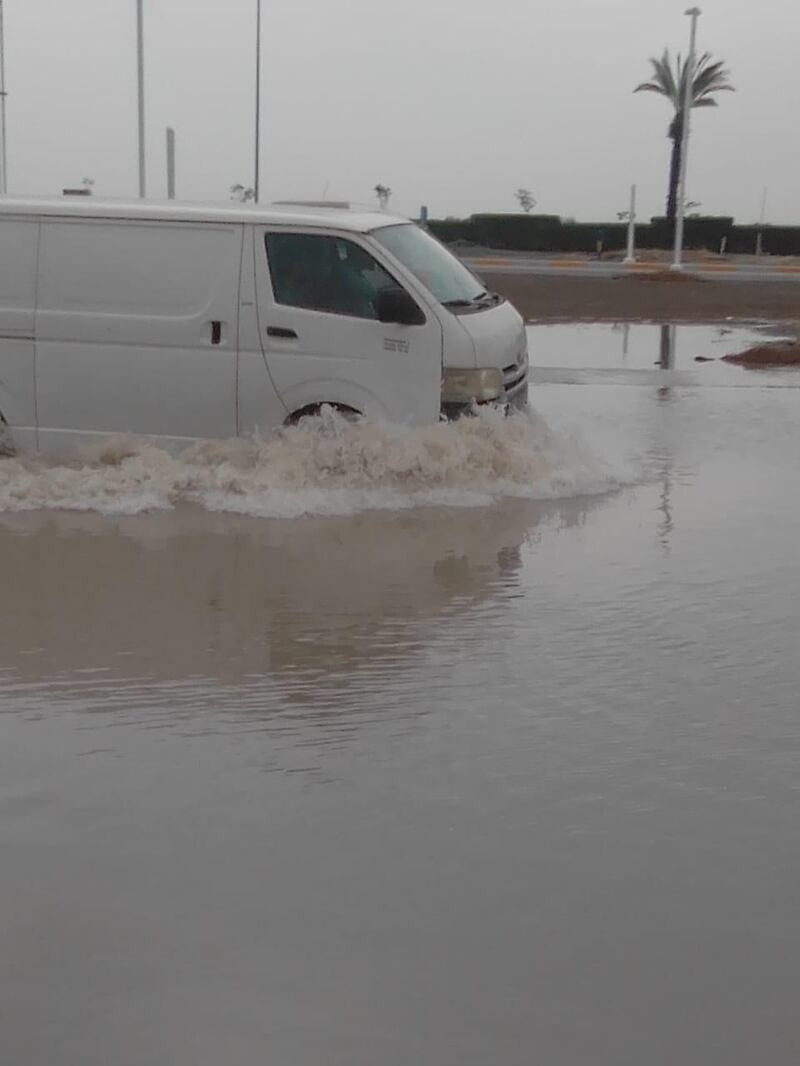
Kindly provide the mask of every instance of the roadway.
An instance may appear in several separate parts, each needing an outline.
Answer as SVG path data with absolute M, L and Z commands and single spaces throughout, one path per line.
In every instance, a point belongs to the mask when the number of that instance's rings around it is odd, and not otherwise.
M 500 273 L 506 274 L 571 276 L 597 278 L 659 273 L 670 269 L 668 263 L 643 260 L 628 264 L 617 261 L 604 261 L 521 255 L 467 255 L 460 256 L 470 268 L 481 274 Z M 715 262 L 711 263 L 686 263 L 683 272 L 707 280 L 762 282 L 800 281 L 800 264 L 757 265 L 752 263 Z

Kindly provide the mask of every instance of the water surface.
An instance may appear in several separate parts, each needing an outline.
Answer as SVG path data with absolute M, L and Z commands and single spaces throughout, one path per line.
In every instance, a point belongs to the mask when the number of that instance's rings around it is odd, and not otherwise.
M 798 1061 L 800 830 L 798 791 L 800 393 L 758 373 L 743 388 L 663 378 L 618 382 L 611 377 L 537 386 L 534 418 L 411 431 L 342 426 L 261 446 L 213 445 L 178 460 L 138 446 L 65 463 L 53 458 L 0 463 L 0 563 L 5 609 L 0 616 L 0 1044 L 2 1062 L 83 1066 L 310 1064 L 639 1066 L 642 1062 L 697 1066 L 791 1066 Z M 580 367 L 591 366 L 593 333 L 583 333 Z

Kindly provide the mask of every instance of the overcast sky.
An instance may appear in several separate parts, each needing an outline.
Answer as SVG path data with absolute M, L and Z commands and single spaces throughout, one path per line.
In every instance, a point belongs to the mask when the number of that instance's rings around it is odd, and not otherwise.
M 360 0 L 263 0 L 262 199 L 321 197 L 370 201 L 376 181 L 392 186 L 391 208 L 412 215 L 425 203 L 434 217 L 516 209 L 513 193 L 520 186 L 533 190 L 539 211 L 586 220 L 608 219 L 627 205 L 629 183 L 639 183 L 641 216 L 663 213 L 669 151 L 667 101 L 631 90 L 649 75 L 648 56 L 687 47 L 689 23 L 682 0 Z M 4 0 L 10 193 L 48 194 L 91 176 L 98 195 L 129 196 L 137 191 L 135 0 Z M 768 186 L 768 221 L 800 223 L 800 62 L 800 6 L 793 0 L 705 0 L 697 46 L 727 61 L 737 93 L 720 95 L 720 108 L 694 112 L 687 194 L 707 211 L 754 222 Z M 252 184 L 255 0 L 145 0 L 148 195 L 165 196 L 165 126 L 176 127 L 178 197 L 226 200 L 231 183 Z

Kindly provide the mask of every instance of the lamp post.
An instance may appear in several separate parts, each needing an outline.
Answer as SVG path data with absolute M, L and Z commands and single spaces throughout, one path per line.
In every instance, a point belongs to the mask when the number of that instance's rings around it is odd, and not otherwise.
M 767 199 L 768 190 L 765 186 L 763 190 L 761 205 L 761 210 L 759 220 L 756 244 L 756 255 L 759 256 L 762 254 L 763 246 L 763 229 L 765 220 Z
M 0 176 L 0 194 L 7 194 L 7 165 L 6 142 L 6 101 L 5 78 L 4 37 L 3 6 L 3 0 L 0 0 L 0 165 L 1 169 Z
M 145 115 L 144 92 L 144 65 L 143 42 L 143 0 L 137 0 L 137 72 L 138 94 L 138 172 L 139 198 L 144 199 L 146 195 L 145 150 Z
M 678 271 L 683 269 L 682 256 L 684 229 L 686 172 L 690 129 L 689 117 L 692 104 L 693 85 L 695 66 L 695 48 L 697 20 L 701 13 L 698 7 L 686 9 L 685 14 L 691 18 L 690 42 L 688 56 L 686 62 L 682 120 L 681 149 L 677 210 L 674 247 L 674 258 L 670 269 Z
M 261 0 L 257 0 L 256 23 L 256 74 L 255 97 L 254 164 L 254 202 L 259 203 L 260 183 L 260 109 L 261 87 Z
M 636 184 L 632 184 L 630 192 L 630 206 L 627 215 L 628 225 L 626 254 L 623 261 L 625 263 L 630 263 L 635 262 L 635 235 L 636 213 Z

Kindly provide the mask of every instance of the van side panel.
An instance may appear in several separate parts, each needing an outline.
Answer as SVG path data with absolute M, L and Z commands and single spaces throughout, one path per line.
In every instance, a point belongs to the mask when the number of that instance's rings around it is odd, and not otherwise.
M 38 270 L 38 300 L 36 318 L 36 388 L 40 441 L 45 446 L 59 444 L 61 436 L 121 432 L 172 437 L 226 437 L 236 433 L 236 361 L 238 293 L 243 227 L 239 225 L 67 218 L 42 221 Z
M 16 428 L 15 439 L 29 435 L 35 439 L 34 335 L 39 222 L 0 218 L 0 412 L 9 426 Z

